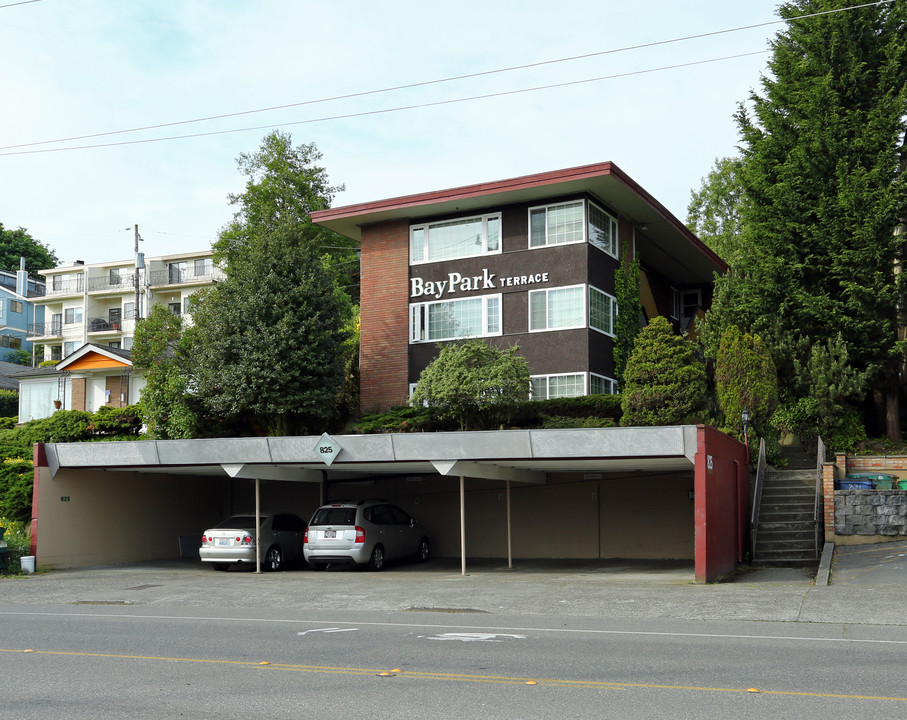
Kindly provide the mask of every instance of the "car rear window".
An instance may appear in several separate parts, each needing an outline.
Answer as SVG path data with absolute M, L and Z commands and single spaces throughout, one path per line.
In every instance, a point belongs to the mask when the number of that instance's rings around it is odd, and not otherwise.
M 330 507 L 326 508 L 319 508 L 315 513 L 310 523 L 310 526 L 325 525 L 354 525 L 355 522 L 356 508 L 339 508 Z
M 216 528 L 235 529 L 253 529 L 255 526 L 255 515 L 238 515 L 227 518 L 216 526 Z M 267 517 L 267 516 L 260 516 L 261 522 L 263 525 Z

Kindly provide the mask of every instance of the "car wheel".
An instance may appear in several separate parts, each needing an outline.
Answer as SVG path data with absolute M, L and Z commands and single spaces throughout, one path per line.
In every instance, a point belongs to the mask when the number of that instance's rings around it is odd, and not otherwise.
M 427 538 L 423 538 L 420 542 L 418 550 L 418 558 L 420 562 L 424 562 L 428 561 L 430 553 L 430 547 L 429 542 Z
M 228 563 L 212 563 L 212 566 L 214 570 L 219 571 L 226 571 L 228 567 Z
M 274 545 L 269 548 L 265 557 L 264 569 L 270 571 L 276 571 L 280 569 L 282 565 L 282 554 L 279 546 Z
M 383 547 L 379 545 L 374 547 L 373 551 L 368 562 L 368 569 L 372 571 L 379 571 L 384 567 L 385 557 Z

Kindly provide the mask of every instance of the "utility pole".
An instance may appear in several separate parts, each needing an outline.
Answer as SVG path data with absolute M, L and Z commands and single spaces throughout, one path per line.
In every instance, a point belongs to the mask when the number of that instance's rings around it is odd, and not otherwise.
M 144 258 L 139 252 L 139 243 L 142 239 L 139 234 L 138 225 L 135 223 L 134 228 L 135 246 L 134 250 L 135 254 L 135 271 L 134 276 L 135 298 L 135 304 L 134 313 L 136 324 L 141 317 L 141 308 L 140 304 L 141 300 L 140 291 L 140 269 L 144 267 Z

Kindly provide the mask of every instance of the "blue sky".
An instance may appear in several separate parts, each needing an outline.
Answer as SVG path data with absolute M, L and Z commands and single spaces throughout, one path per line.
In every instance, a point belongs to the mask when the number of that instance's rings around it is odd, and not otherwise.
M 53 249 L 62 261 L 98 262 L 131 257 L 136 222 L 148 256 L 207 249 L 233 214 L 226 195 L 243 190 L 235 157 L 256 150 L 270 128 L 290 132 L 295 143 L 315 142 L 332 182 L 347 186 L 333 204 L 342 205 L 612 160 L 684 221 L 690 196 L 717 157 L 733 154 L 738 139 L 732 115 L 765 71 L 769 40 L 782 26 L 778 24 L 618 52 L 602 52 L 775 21 L 777 2 L 766 0 L 699 0 L 518 2 L 465 0 L 460 3 L 269 0 L 43 0 L 21 4 L 0 0 L 0 222 L 8 229 L 22 227 Z M 595 53 L 592 57 L 449 82 L 194 123 L 60 143 L 50 141 L 298 103 Z M 623 76 L 529 92 L 512 91 L 617 75 Z M 143 143 L 134 141 L 222 131 L 237 132 Z M 441 102 L 446 104 L 350 117 L 338 117 Z M 497 93 L 499 97 L 452 103 L 445 101 Z M 68 146 L 101 144 L 107 146 L 60 151 Z

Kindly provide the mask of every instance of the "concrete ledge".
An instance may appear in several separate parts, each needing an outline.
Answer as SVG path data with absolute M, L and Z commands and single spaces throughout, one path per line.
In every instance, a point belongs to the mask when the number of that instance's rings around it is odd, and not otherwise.
M 829 583 L 831 562 L 834 554 L 834 543 L 827 541 L 824 545 L 816 578 L 816 586 L 827 586 Z

